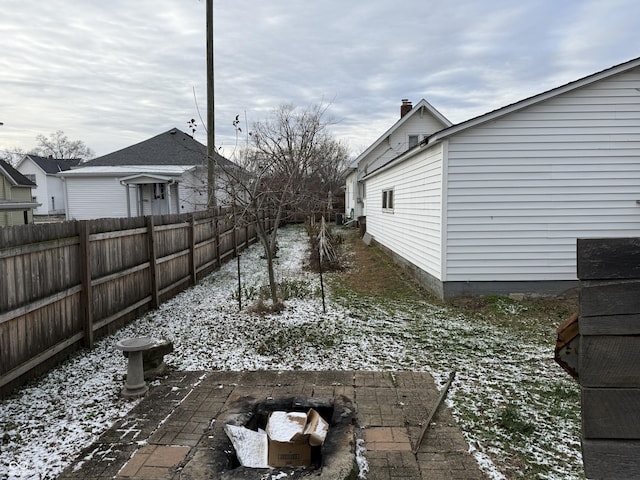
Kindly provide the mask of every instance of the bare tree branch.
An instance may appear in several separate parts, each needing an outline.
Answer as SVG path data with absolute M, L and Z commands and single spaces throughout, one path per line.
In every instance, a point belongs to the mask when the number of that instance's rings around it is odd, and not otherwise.
M 63 131 L 59 130 L 51 134 L 47 137 L 41 134 L 37 135 L 36 138 L 38 145 L 33 151 L 41 156 L 50 156 L 57 159 L 78 159 L 87 160 L 94 157 L 94 152 L 89 148 L 82 141 L 78 140 L 72 141 L 65 135 Z
M 292 218 L 304 218 L 326 212 L 328 205 L 327 199 L 330 192 L 336 192 L 340 185 L 340 175 L 348 157 L 348 149 L 334 138 L 329 131 L 331 121 L 324 118 L 328 105 L 316 105 L 300 112 L 293 105 L 285 104 L 276 109 L 271 117 L 264 121 L 255 123 L 249 135 L 250 143 L 246 149 L 239 154 L 237 162 L 241 168 L 225 168 L 227 202 L 237 213 L 236 223 L 241 224 L 257 221 L 259 238 L 264 247 L 269 271 L 270 292 L 274 306 L 279 302 L 273 267 L 277 241 L 277 229 L 280 224 Z M 260 214 L 270 210 L 276 227 L 270 233 Z

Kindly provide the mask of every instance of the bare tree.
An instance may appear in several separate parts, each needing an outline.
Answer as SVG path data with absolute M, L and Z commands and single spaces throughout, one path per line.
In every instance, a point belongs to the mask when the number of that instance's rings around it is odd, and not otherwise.
M 51 134 L 47 137 L 41 134 L 37 135 L 36 139 L 38 146 L 34 149 L 34 153 L 43 156 L 51 156 L 58 159 L 78 159 L 87 160 L 93 158 L 94 152 L 80 140 L 71 140 L 65 135 L 63 131 L 59 130 Z
M 301 111 L 290 105 L 281 105 L 268 120 L 255 123 L 249 135 L 249 144 L 237 162 L 243 168 L 225 169 L 228 201 L 237 213 L 236 224 L 255 222 L 258 236 L 263 246 L 267 263 L 271 299 L 274 306 L 280 305 L 273 264 L 276 252 L 278 226 L 292 216 L 313 215 L 326 209 L 328 192 L 336 188 L 336 182 L 348 156 L 348 149 L 334 138 L 329 131 L 330 121 L 324 118 L 327 106 L 317 105 Z M 275 227 L 270 231 L 264 215 L 269 211 Z
M 19 163 L 22 158 L 27 154 L 22 148 L 18 147 L 13 147 L 15 148 L 4 150 L 0 150 L 0 159 L 7 161 L 10 165 L 15 166 Z

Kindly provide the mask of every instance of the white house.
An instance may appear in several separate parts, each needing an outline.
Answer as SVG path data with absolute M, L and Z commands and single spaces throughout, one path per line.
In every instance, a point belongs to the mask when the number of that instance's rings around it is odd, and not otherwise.
M 406 151 L 417 146 L 419 142 L 423 140 L 433 133 L 451 125 L 449 121 L 424 99 L 420 100 L 414 107 L 408 99 L 403 99 L 400 109 L 400 119 L 351 163 L 346 174 L 345 199 L 345 213 L 346 217 L 353 220 L 366 215 L 366 192 L 365 185 L 362 180 L 366 174 Z
M 34 201 L 40 202 L 40 206 L 33 211 L 34 215 L 65 215 L 65 203 L 64 186 L 61 178 L 57 176 L 57 173 L 66 171 L 78 165 L 80 161 L 79 159 L 58 159 L 28 154 L 22 158 L 15 168 L 37 185 L 32 191 Z
M 125 217 L 185 213 L 205 209 L 207 205 L 207 148 L 187 134 L 177 129 L 171 130 L 134 145 L 84 163 L 79 167 L 58 174 L 65 184 L 66 219 L 89 219 L 107 217 Z M 229 161 L 216 153 L 216 162 L 220 165 L 234 165 Z M 219 201 L 221 193 L 217 188 Z
M 559 293 L 576 285 L 576 239 L 584 237 L 627 237 L 640 235 L 640 62 L 638 58 L 434 133 L 414 148 L 367 172 L 365 178 L 367 232 L 443 298 L 462 294 Z

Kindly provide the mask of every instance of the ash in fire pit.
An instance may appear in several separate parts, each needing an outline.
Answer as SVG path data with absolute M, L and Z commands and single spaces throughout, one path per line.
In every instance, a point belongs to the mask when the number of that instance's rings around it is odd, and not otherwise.
M 217 466 L 215 478 L 226 479 L 263 479 L 266 471 L 278 471 L 287 472 L 287 479 L 295 479 L 311 477 L 315 479 L 337 480 L 351 478 L 352 473 L 356 470 L 353 423 L 354 415 L 352 402 L 345 397 L 338 397 L 331 401 L 296 397 L 292 398 L 272 399 L 260 401 L 250 398 L 238 400 L 228 412 L 217 419 L 212 438 L 213 464 Z M 272 412 L 298 412 L 306 414 L 311 411 L 317 412 L 329 426 L 323 444 L 318 446 L 305 445 L 310 451 L 310 459 L 308 465 L 303 467 L 276 467 L 269 469 L 242 467 L 230 440 L 224 432 L 224 425 L 240 426 L 253 431 L 265 430 Z

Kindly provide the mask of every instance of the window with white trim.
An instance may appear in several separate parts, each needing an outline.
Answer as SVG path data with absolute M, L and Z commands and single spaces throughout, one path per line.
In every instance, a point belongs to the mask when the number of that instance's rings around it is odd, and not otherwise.
M 393 210 L 394 206 L 394 200 L 393 196 L 394 190 L 392 189 L 387 189 L 382 191 L 382 209 L 388 211 Z

